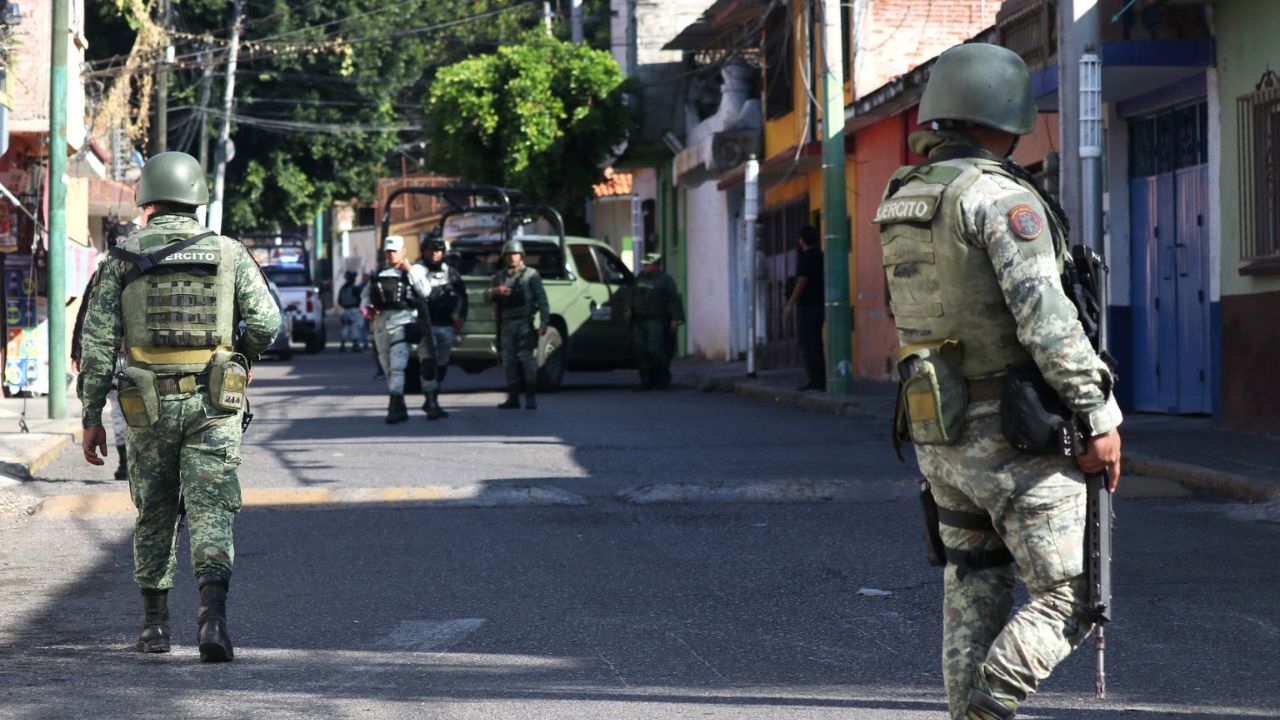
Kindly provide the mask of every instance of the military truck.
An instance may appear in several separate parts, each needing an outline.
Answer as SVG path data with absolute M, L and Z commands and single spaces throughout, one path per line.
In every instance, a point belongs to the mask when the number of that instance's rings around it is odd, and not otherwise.
M 566 370 L 601 370 L 635 367 L 630 330 L 624 318 L 625 297 L 633 281 L 633 275 L 609 245 L 591 238 L 565 236 L 562 218 L 555 209 L 544 205 L 526 205 L 515 202 L 513 191 L 490 186 L 401 187 L 387 198 L 382 220 L 383 237 L 389 232 L 391 202 L 401 193 L 421 193 L 443 198 L 449 207 L 439 220 L 448 246 L 447 261 L 461 273 L 467 290 L 470 313 L 454 347 L 451 364 L 475 374 L 500 363 L 495 321 L 488 295 L 492 277 L 501 265 L 501 246 L 509 239 L 520 239 L 526 251 L 525 262 L 541 274 L 551 310 L 550 330 L 540 338 L 537 354 L 540 390 L 553 391 L 561 386 Z M 407 378 L 418 373 L 415 365 L 407 370 Z

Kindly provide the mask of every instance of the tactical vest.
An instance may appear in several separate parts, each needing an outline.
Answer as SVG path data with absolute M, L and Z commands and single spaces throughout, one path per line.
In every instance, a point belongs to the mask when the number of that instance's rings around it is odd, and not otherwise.
M 650 277 L 644 274 L 640 274 L 635 278 L 632 290 L 633 295 L 632 304 L 636 315 L 646 317 L 665 316 L 667 311 L 667 304 L 663 291 L 663 282 L 664 276 L 660 274 Z
M 527 285 L 531 270 L 526 266 L 513 275 L 508 275 L 505 270 L 499 272 L 500 284 L 508 287 L 512 290 L 509 295 L 497 297 L 497 305 L 502 314 L 502 319 L 516 319 L 531 316 L 533 311 L 530 305 L 530 294 L 527 290 Z
M 442 263 L 434 269 L 425 264 L 427 283 L 430 289 L 426 300 L 430 317 L 430 322 L 435 325 L 445 325 L 453 323 L 453 314 L 458 310 L 458 297 L 453 285 L 454 271 L 446 264 Z
M 359 294 L 354 284 L 349 283 L 344 285 L 339 289 L 338 303 L 342 308 L 347 309 L 357 308 L 360 303 Z
M 152 269 L 126 286 L 121 297 L 125 352 L 129 364 L 161 374 L 204 372 L 215 351 L 232 349 L 236 326 L 234 301 L 237 254 L 235 241 L 224 237 L 212 236 L 167 257 Z M 131 253 L 146 254 L 172 242 L 179 242 L 197 234 L 186 229 L 173 233 L 139 233 L 125 240 L 121 247 Z
M 374 277 L 370 284 L 370 296 L 373 306 L 380 311 L 395 310 L 402 310 L 410 307 L 409 296 L 410 289 L 407 274 L 400 270 L 393 268 L 385 268 Z
M 1033 364 L 1033 358 L 1018 340 L 1016 321 L 1008 308 L 986 249 L 966 244 L 961 235 L 962 219 L 959 197 L 985 173 L 998 174 L 1023 184 L 996 163 L 978 159 L 963 159 L 898 170 L 895 181 L 872 222 L 879 225 L 891 308 L 895 318 L 900 346 L 930 345 L 949 339 L 960 341 L 962 356 L 960 371 L 968 379 L 1001 373 L 1008 368 Z M 1051 215 L 1049 226 L 1054 235 L 1060 271 L 1065 245 L 1061 227 Z

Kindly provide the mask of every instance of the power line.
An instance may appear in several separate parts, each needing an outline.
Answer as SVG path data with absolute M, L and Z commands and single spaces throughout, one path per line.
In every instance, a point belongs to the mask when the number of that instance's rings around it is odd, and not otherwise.
M 233 112 L 229 116 L 233 122 L 244 125 L 269 130 L 293 132 L 307 132 L 327 134 L 340 134 L 350 132 L 374 132 L 381 133 L 415 131 L 422 129 L 416 125 L 376 125 L 341 123 L 319 123 L 276 119 L 248 116 Z M 207 108 L 206 113 L 221 117 L 229 117 L 226 112 Z

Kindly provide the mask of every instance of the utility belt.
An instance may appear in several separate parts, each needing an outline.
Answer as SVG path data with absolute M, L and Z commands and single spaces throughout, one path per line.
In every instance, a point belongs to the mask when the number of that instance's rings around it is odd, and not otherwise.
M 1082 452 L 1082 443 L 1073 414 L 1062 402 L 1035 365 L 1010 369 L 995 378 L 966 379 L 960 371 L 963 349 L 958 340 L 904 346 L 898 350 L 900 383 L 892 431 L 894 448 L 902 460 L 901 446 L 907 442 L 917 445 L 955 445 L 963 432 L 967 408 L 972 403 L 999 400 L 1001 432 L 1014 449 L 1027 454 L 1073 456 Z
M 126 367 L 116 375 L 119 401 L 126 423 L 131 427 L 152 427 L 160 418 L 160 398 L 180 394 L 194 393 L 203 388 L 207 389 L 210 403 L 216 410 L 234 414 L 245 409 L 247 402 L 245 392 L 248 379 L 248 361 L 242 354 L 220 349 L 213 353 L 206 370 L 191 374 L 158 374 L 145 368 L 134 366 Z

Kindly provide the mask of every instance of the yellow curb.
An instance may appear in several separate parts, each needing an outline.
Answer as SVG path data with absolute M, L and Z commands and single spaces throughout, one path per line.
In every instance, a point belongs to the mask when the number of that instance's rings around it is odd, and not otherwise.
M 248 488 L 242 490 L 242 505 L 246 507 L 307 505 L 330 504 L 335 502 L 332 491 L 328 489 L 314 488 Z
M 103 492 L 99 493 L 65 494 L 45 498 L 36 509 L 36 514 L 54 517 L 129 514 L 136 513 L 130 494 L 123 492 Z
M 552 487 L 504 486 L 424 486 L 420 487 L 356 488 L 248 488 L 242 490 L 242 507 L 247 508 L 280 507 L 319 507 L 349 504 L 394 504 L 433 503 L 450 507 L 507 507 L 587 504 L 580 496 Z M 136 509 L 128 492 L 74 493 L 50 496 L 40 502 L 34 514 L 50 517 L 58 517 L 135 514 Z

